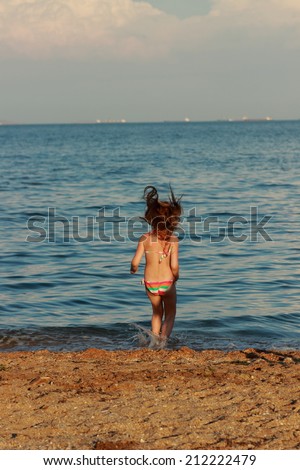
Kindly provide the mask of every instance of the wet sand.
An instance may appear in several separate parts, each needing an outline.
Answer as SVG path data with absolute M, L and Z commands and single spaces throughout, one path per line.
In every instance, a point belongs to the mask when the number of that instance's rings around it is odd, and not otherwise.
M 267 352 L 250 349 L 228 353 L 210 350 L 198 352 L 185 348 L 176 351 L 163 350 L 155 351 L 146 349 L 111 352 L 94 349 L 76 353 L 52 353 L 47 351 L 6 353 L 0 353 L 0 384 L 1 402 L 0 449 L 220 449 L 300 449 L 300 351 L 271 351 Z

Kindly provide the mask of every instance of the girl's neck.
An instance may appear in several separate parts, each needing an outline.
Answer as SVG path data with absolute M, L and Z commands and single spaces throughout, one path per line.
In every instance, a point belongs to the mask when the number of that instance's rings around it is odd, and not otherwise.
M 156 236 L 158 240 L 162 241 L 166 241 L 166 242 L 170 240 L 171 234 L 164 232 L 159 231 L 155 229 L 152 229 L 151 234 L 152 235 Z

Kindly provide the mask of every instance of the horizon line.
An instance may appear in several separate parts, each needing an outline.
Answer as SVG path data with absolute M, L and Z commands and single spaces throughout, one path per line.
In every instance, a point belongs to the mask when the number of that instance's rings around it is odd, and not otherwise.
M 300 117 L 298 118 L 272 118 L 268 117 L 258 118 L 244 117 L 242 118 L 234 118 L 212 119 L 204 120 L 198 119 L 194 120 L 189 118 L 182 119 L 178 119 L 150 120 L 149 121 L 137 120 L 130 121 L 124 120 L 104 120 L 82 121 L 75 121 L 33 122 L 16 122 L 10 121 L 0 120 L 0 127 L 5 126 L 15 126 L 38 125 L 102 125 L 113 125 L 117 124 L 121 125 L 132 124 L 155 124 L 182 123 L 186 124 L 201 123 L 208 123 L 215 122 L 230 123 L 269 122 L 296 121 L 300 121 Z

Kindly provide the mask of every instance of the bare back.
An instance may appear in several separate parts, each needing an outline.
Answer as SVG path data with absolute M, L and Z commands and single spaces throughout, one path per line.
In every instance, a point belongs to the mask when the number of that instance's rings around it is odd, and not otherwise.
M 176 279 L 177 275 L 176 274 L 178 270 L 178 239 L 176 236 L 172 235 L 168 241 L 158 239 L 157 235 L 151 233 L 144 235 L 145 238 L 143 242 L 146 261 L 144 276 L 146 280 L 156 281 L 160 281 Z

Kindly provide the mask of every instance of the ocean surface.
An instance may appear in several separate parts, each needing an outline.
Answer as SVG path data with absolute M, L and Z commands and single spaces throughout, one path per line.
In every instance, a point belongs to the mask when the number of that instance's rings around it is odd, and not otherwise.
M 160 123 L 130 124 L 0 126 L 0 349 L 4 351 L 45 349 L 70 351 L 95 347 L 113 350 L 141 348 L 145 329 L 150 329 L 151 307 L 140 282 L 143 276 L 143 265 L 135 276 L 128 273 L 138 238 L 148 227 L 138 218 L 144 214 L 143 190 L 146 185 L 156 185 L 162 199 L 167 198 L 170 183 L 176 195 L 182 195 L 184 214 L 178 232 L 180 239 L 180 279 L 178 283 L 178 311 L 172 339 L 167 347 L 220 348 L 225 350 L 252 347 L 264 349 L 300 349 L 300 121 L 264 122 Z

